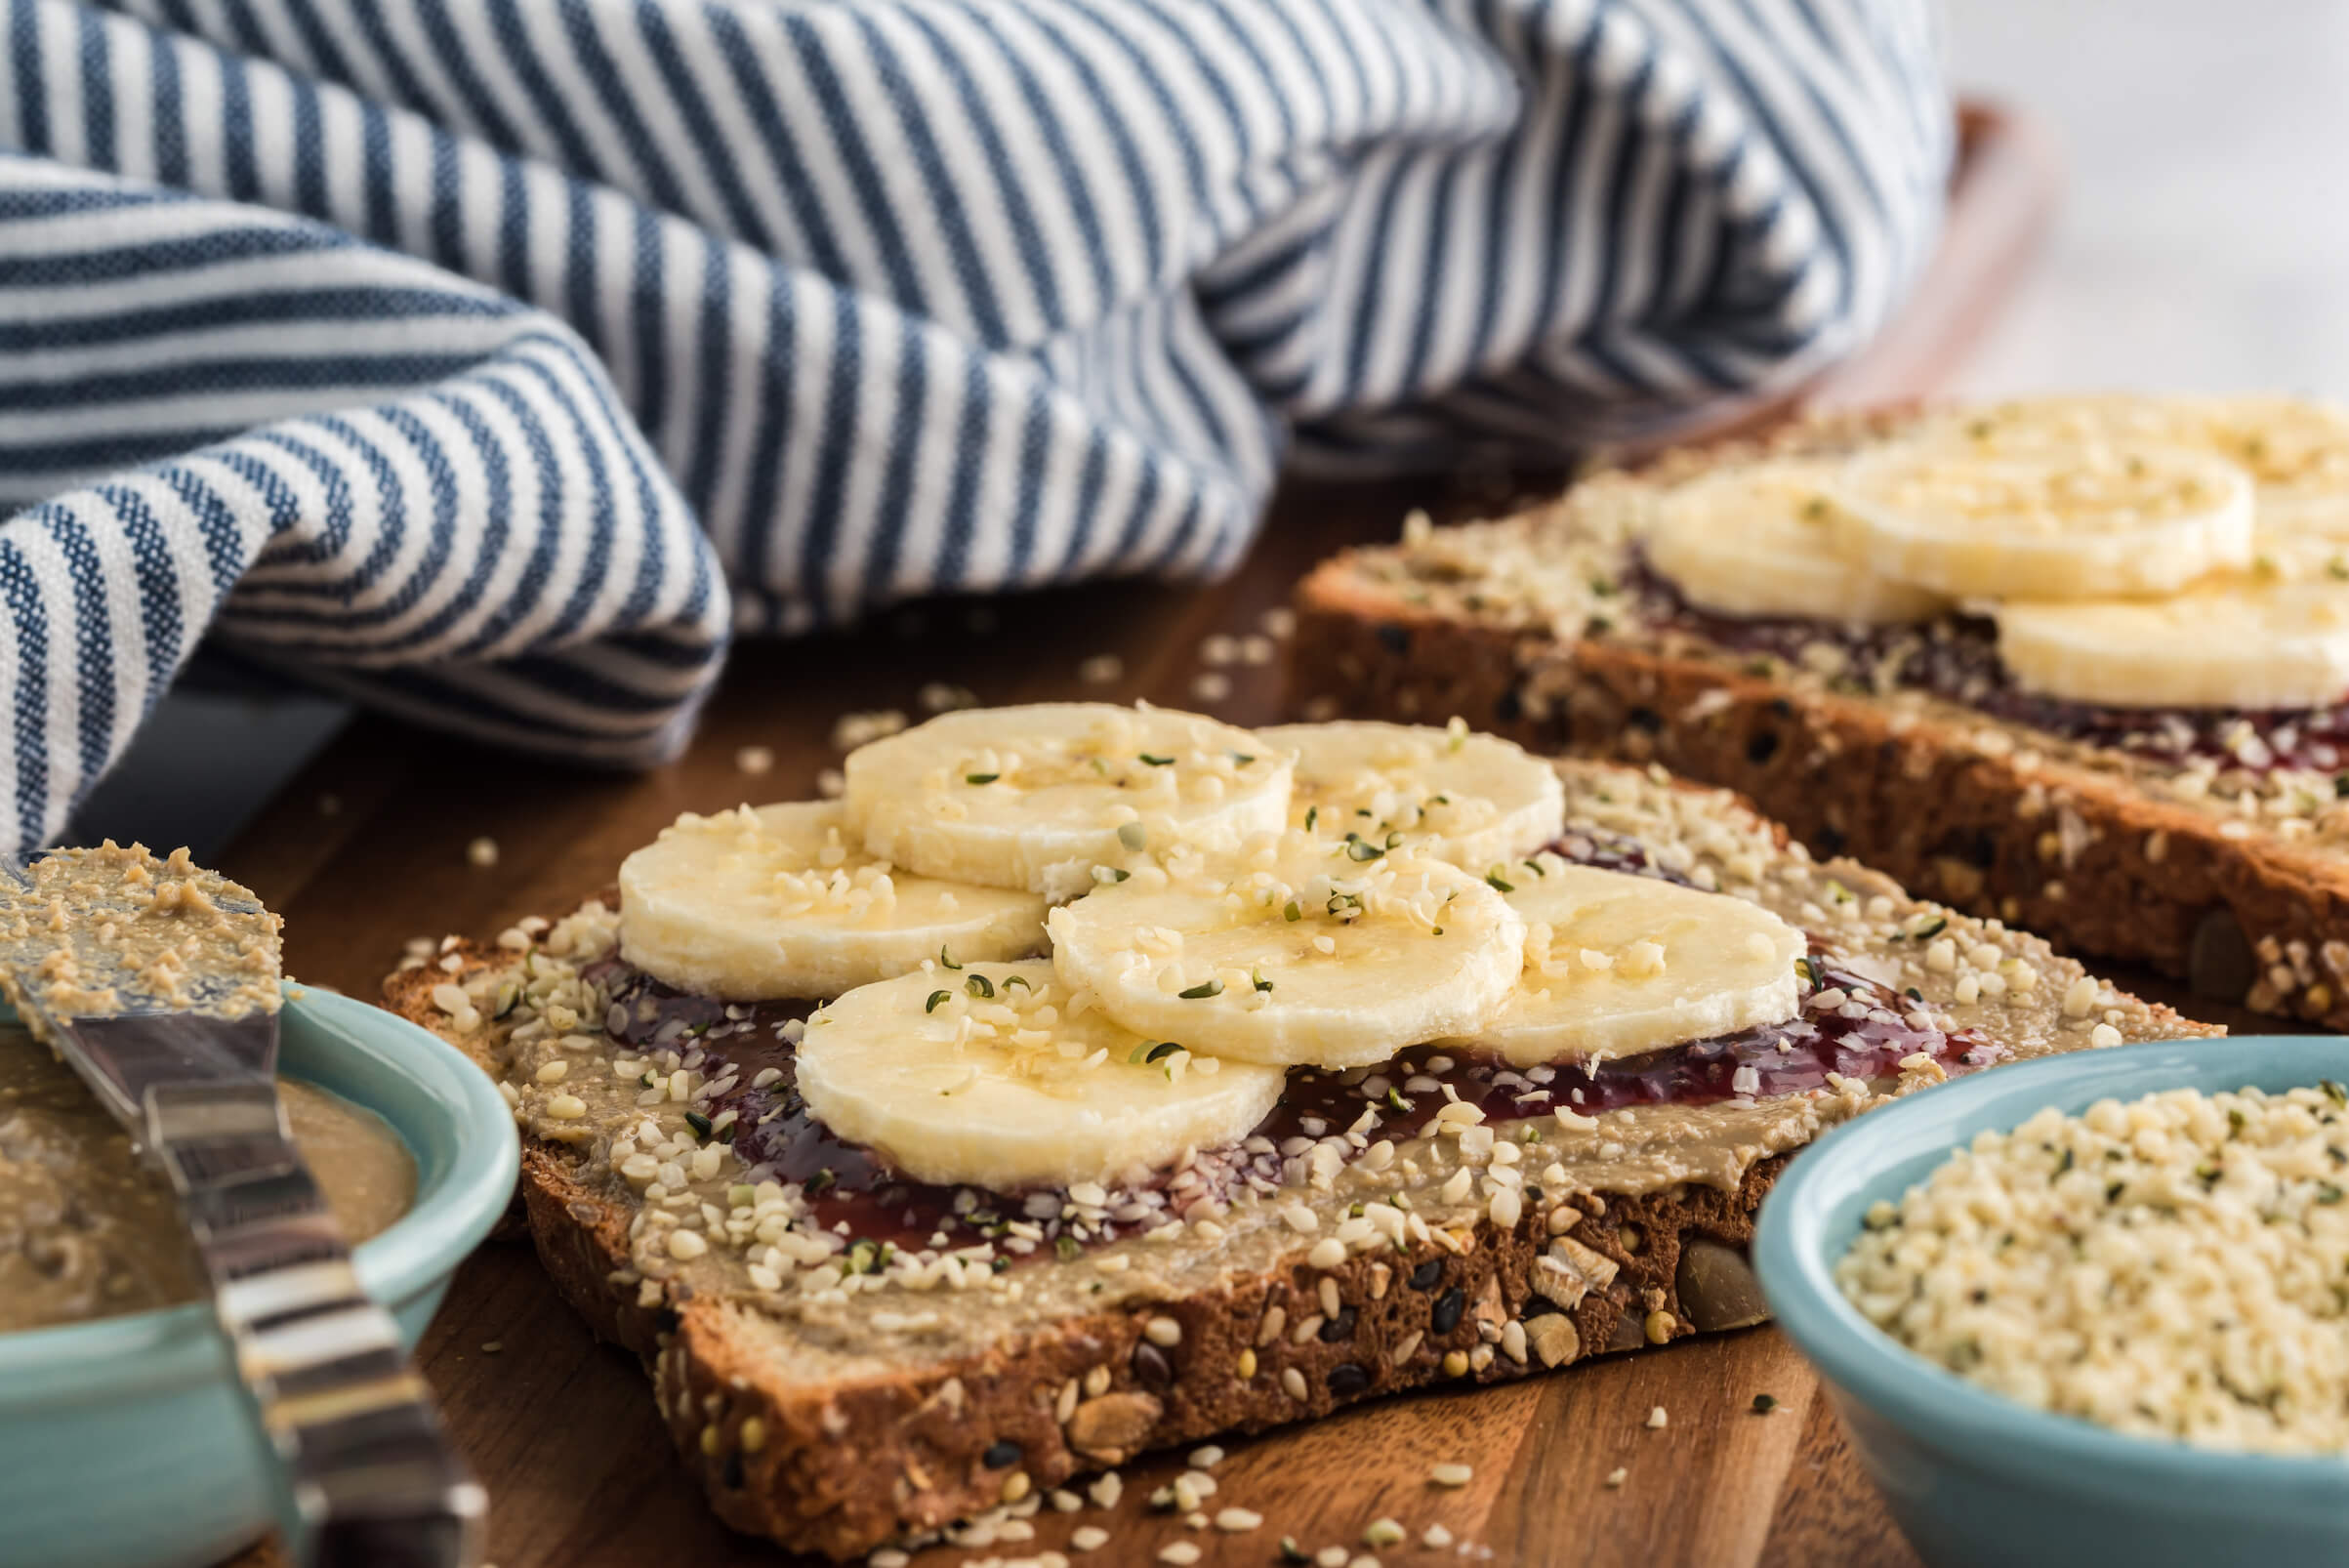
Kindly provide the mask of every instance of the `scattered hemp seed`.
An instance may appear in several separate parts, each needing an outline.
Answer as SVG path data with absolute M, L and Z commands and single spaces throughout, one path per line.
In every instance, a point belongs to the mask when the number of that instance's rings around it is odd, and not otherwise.
M 1648 1429 L 1664 1429 L 1668 1424 L 1668 1414 L 1665 1406 L 1659 1405 L 1653 1407 L 1646 1420 L 1645 1424 Z
M 735 763 L 738 770 L 752 775 L 762 775 L 772 770 L 775 759 L 771 749 L 763 746 L 748 745 L 736 749 Z
M 1775 1396 L 1765 1392 L 1756 1394 L 1752 1400 L 1751 1408 L 1753 1414 L 1766 1416 L 1775 1411 L 1779 1403 Z
M 1429 1472 L 1429 1479 L 1435 1485 L 1452 1489 L 1465 1487 L 1473 1476 L 1473 1470 L 1468 1465 L 1458 1463 L 1436 1464 Z
M 1608 1473 L 1603 1484 L 1608 1489 L 1620 1489 L 1628 1480 L 1628 1467 L 1619 1466 Z
M 1123 661 L 1115 654 L 1101 654 L 1086 658 L 1078 667 L 1078 680 L 1089 684 L 1110 684 L 1120 680 L 1124 673 Z
M 485 836 L 475 838 L 469 843 L 466 852 L 468 861 L 474 867 L 485 868 L 494 867 L 499 861 L 499 846 L 495 839 Z
M 842 752 L 852 751 L 868 743 L 899 732 L 908 725 L 904 712 L 894 710 L 844 713 L 836 722 L 830 735 L 832 749 Z
M 1398 1545 L 1407 1540 L 1407 1533 L 1399 1523 L 1390 1517 L 1382 1516 L 1374 1520 L 1365 1530 L 1362 1538 L 1365 1545 L 1375 1547 L 1381 1547 Z
M 976 694 L 968 688 L 934 681 L 924 684 L 920 691 L 918 700 L 925 711 L 935 714 L 971 708 L 978 705 Z

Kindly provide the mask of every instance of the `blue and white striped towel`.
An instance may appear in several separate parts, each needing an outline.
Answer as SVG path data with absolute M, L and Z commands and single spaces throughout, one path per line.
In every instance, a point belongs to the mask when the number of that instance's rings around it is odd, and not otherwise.
M 1283 458 L 1358 471 L 1561 445 L 1790 383 L 1862 341 L 1913 278 L 1932 234 L 1953 135 L 1924 0 L 0 0 L 0 840 L 40 842 L 107 767 L 199 639 L 429 723 L 543 752 L 631 765 L 677 749 L 735 630 L 790 632 L 838 623 L 891 598 L 1123 573 L 1212 574 L 1238 559 Z

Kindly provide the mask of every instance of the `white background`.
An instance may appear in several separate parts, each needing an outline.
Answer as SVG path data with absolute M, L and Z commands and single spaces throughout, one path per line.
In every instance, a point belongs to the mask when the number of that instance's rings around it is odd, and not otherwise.
M 2293 391 L 2349 398 L 2349 0 L 1945 0 L 1953 81 L 1960 88 L 2030 106 L 2058 136 L 2069 175 L 2051 236 L 2031 279 L 1996 322 L 1949 391 L 1965 395 L 2065 388 Z

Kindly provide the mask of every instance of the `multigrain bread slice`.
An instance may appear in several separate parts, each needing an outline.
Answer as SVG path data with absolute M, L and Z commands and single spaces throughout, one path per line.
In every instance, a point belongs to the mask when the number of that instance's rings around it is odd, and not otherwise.
M 1298 585 L 1293 688 L 1309 716 L 1439 720 L 1454 714 L 1539 750 L 1648 763 L 1742 793 L 1820 855 L 1849 854 L 1926 895 L 2047 934 L 2070 952 L 2147 964 L 2213 998 L 2349 1029 L 2349 772 L 2241 765 L 2202 748 L 2168 760 L 2059 733 L 1891 679 L 1913 645 L 1882 638 L 1863 660 L 1832 635 L 1808 641 L 1800 623 L 1737 623 L 1694 613 L 1644 563 L 1638 538 L 1658 493 L 1672 482 L 1758 455 L 1832 455 L 1899 427 L 1907 415 L 1792 429 L 1764 444 L 1716 445 L 1586 479 L 1555 500 L 1500 519 L 1430 529 L 1419 518 L 1399 545 L 1349 551 L 1326 561 Z M 1918 634 L 1959 648 L 1983 631 L 1960 620 Z
M 728 1524 L 840 1558 L 1032 1509 L 1046 1489 L 1155 1448 L 1314 1418 L 1363 1398 L 1448 1382 L 1488 1382 L 1759 1320 L 1761 1307 L 1741 1260 L 1756 1208 L 1790 1153 L 1849 1114 L 1985 1061 L 2118 1042 L 2214 1033 L 2096 982 L 2036 938 L 1909 898 L 1888 879 L 1843 861 L 1822 866 L 1727 792 L 1690 788 L 1644 769 L 1561 763 L 1573 857 L 1755 898 L 1810 933 L 1816 982 L 1846 977 L 1838 997 L 1811 989 L 1812 1014 L 1928 1025 L 1942 1054 L 1913 1053 L 1868 1081 L 1833 1076 L 1802 1093 L 1587 1117 L 1545 1113 L 1379 1139 L 1346 1164 L 1311 1150 L 1273 1160 L 1274 1181 L 1109 1243 L 1027 1256 L 1009 1238 L 1000 1264 L 967 1268 L 864 1251 L 847 1237 L 800 1237 L 821 1259 L 781 1280 L 758 1281 L 726 1240 L 679 1247 L 613 1159 L 603 1109 L 624 1130 L 639 1115 L 641 1049 L 608 1032 L 667 1026 L 607 965 L 615 919 L 601 899 L 551 927 L 537 921 L 387 980 L 388 1005 L 465 1048 L 505 1085 L 526 1135 L 523 1193 L 539 1253 L 562 1291 L 603 1336 L 643 1357 L 679 1449 Z M 769 1060 L 791 1032 L 789 1011 L 708 1007 L 710 1060 Z M 728 1168 L 689 1183 L 696 1203 L 749 1192 Z

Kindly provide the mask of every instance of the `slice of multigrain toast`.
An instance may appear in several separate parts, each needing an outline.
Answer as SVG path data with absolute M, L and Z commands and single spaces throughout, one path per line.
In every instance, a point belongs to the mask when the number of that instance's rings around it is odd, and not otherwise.
M 1959 620 L 1865 636 L 1803 622 L 1738 622 L 1694 612 L 1643 562 L 1638 536 L 1664 485 L 1766 449 L 1742 443 L 1679 452 L 1644 468 L 1590 476 L 1554 501 L 1498 520 L 1430 529 L 1418 518 L 1399 545 L 1350 551 L 1326 561 L 1298 585 L 1293 687 L 1310 717 L 1412 718 L 1456 715 L 1539 750 L 1660 763 L 1682 775 L 1738 790 L 1821 855 L 1850 854 L 1927 895 L 2045 933 L 2072 952 L 2147 964 L 2210 997 L 2349 1029 L 2349 773 L 2237 763 L 2265 746 L 2249 733 L 2187 739 L 2173 720 L 2144 724 L 2176 753 L 2051 732 L 2013 713 L 1918 688 L 1903 669 L 1969 670 L 1989 657 L 1986 628 Z M 1772 453 L 1833 453 L 1899 426 L 1893 415 L 1877 422 L 1798 427 L 1771 439 Z
M 1887 878 L 1844 861 L 1822 865 L 1729 794 L 1671 782 L 1660 770 L 1566 763 L 1567 857 L 1754 898 L 1810 934 L 1803 1035 L 1876 1042 L 1874 1057 L 1763 1056 L 1796 1075 L 1764 1082 L 1740 1068 L 1737 1098 L 1619 1110 L 1391 1123 L 1386 1135 L 1292 1140 L 1177 1171 L 1145 1222 L 1085 1240 L 1117 1200 L 1096 1190 L 1006 1200 L 1001 1242 L 949 1251 L 895 1249 L 804 1223 L 812 1181 L 753 1187 L 711 1133 L 711 1102 L 663 1096 L 680 1073 L 771 1084 L 786 1074 L 800 1008 L 710 1004 L 668 1015 L 610 960 L 616 918 L 600 899 L 552 926 L 536 921 L 386 980 L 388 1005 L 465 1048 L 504 1085 L 525 1134 L 524 1195 L 537 1249 L 562 1291 L 603 1336 L 643 1357 L 680 1454 L 732 1526 L 842 1559 L 1035 1502 L 1050 1487 L 1154 1448 L 1314 1418 L 1356 1400 L 1445 1382 L 1491 1382 L 1761 1319 L 1743 1258 L 1757 1205 L 1791 1152 L 1871 1103 L 1995 1061 L 2132 1040 L 2215 1033 L 2104 985 L 2032 936 L 1911 898 Z M 1414 1073 L 1453 1070 L 1429 1059 L 1342 1080 L 1358 1108 L 1445 1103 Z M 700 1134 L 660 1154 L 646 1121 Z M 640 1151 L 612 1166 L 614 1127 Z M 657 1202 L 642 1180 L 664 1159 Z M 1866 1080 L 1831 1070 L 1867 1059 Z

